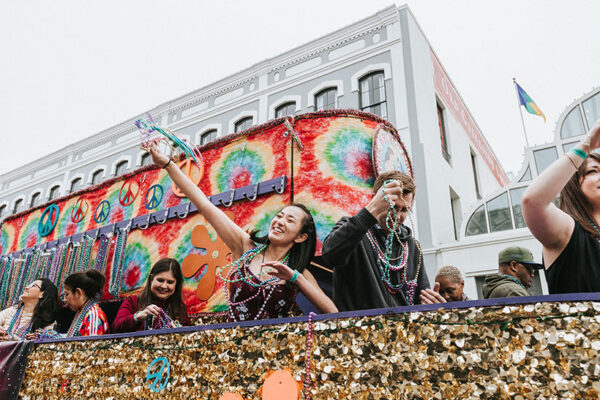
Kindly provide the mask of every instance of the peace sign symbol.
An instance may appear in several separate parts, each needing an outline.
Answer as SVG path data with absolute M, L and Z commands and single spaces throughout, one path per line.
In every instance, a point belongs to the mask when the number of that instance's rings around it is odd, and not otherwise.
M 146 380 L 151 390 L 155 392 L 159 392 L 166 387 L 169 380 L 169 373 L 170 369 L 168 360 L 163 357 L 159 357 L 152 361 L 152 362 L 148 368 L 146 376 Z M 159 362 L 161 363 L 159 367 L 157 372 L 151 372 L 153 365 Z M 166 368 L 166 378 L 162 376 L 165 370 Z M 150 382 L 151 379 L 154 379 L 154 381 Z
M 139 184 L 134 180 L 129 180 L 124 182 L 120 190 L 119 195 L 119 203 L 125 207 L 131 205 L 137 197 L 139 190 Z
M 158 207 L 162 200 L 164 192 L 162 186 L 157 183 L 149 188 L 145 196 L 145 207 L 149 210 Z
M 103 200 L 97 205 L 94 216 L 94 221 L 97 223 L 101 223 L 105 221 L 108 217 L 110 212 L 110 208 L 111 208 L 110 204 L 107 200 Z
M 78 198 L 75 203 L 75 207 L 71 210 L 70 218 L 73 223 L 79 223 L 84 217 L 87 213 L 89 206 L 88 202 L 84 199 L 82 198 Z
M 204 166 L 201 162 L 200 167 L 191 159 L 186 159 L 177 164 L 184 174 L 197 186 L 198 186 L 203 177 L 204 171 Z M 173 182 L 172 187 L 173 193 L 178 197 L 185 197 L 185 195 Z
M 52 204 L 45 208 L 40 218 L 38 225 L 38 232 L 41 237 L 48 236 L 53 230 L 58 220 L 59 208 L 56 204 Z

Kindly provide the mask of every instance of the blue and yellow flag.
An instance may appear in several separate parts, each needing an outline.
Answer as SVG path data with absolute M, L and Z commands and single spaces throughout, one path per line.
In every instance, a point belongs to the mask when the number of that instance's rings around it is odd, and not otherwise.
M 517 89 L 520 105 L 524 106 L 529 113 L 540 116 L 544 119 L 544 122 L 546 122 L 546 118 L 544 114 L 534 101 L 531 98 L 520 86 L 515 80 L 515 84 Z

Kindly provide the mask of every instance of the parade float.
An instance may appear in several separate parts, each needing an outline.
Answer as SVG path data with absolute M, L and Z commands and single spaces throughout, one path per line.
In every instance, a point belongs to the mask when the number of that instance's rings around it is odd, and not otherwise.
M 142 289 L 152 264 L 164 256 L 178 259 L 185 277 L 184 296 L 187 307 L 199 325 L 191 327 L 96 337 L 1 343 L 0 350 L 3 398 L 43 399 L 54 398 L 125 398 L 274 399 L 529 398 L 599 397 L 600 383 L 599 351 L 600 296 L 589 294 L 456 303 L 449 306 L 418 306 L 325 315 L 301 315 L 287 319 L 225 323 L 227 303 L 217 269 L 229 263 L 229 250 L 159 166 L 148 166 L 5 219 L 0 230 L 0 308 L 14 304 L 25 286 L 36 277 L 49 277 L 60 289 L 64 278 L 73 272 L 95 267 L 104 273 L 107 281 L 101 300 L 105 308 Z M 335 110 L 281 118 L 194 149 L 201 160 L 197 164 L 192 157 L 178 157 L 178 166 L 242 228 L 266 231 L 272 216 L 282 207 L 293 202 L 305 203 L 314 215 L 319 240 L 313 268 L 327 270 L 319 261 L 321 242 L 340 217 L 358 212 L 370 199 L 373 182 L 378 173 L 395 168 L 413 175 L 410 158 L 394 126 L 376 116 L 352 110 Z

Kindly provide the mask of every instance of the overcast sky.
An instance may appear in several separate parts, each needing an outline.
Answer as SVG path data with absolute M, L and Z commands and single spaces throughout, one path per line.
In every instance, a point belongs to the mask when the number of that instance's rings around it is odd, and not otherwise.
M 393 3 L 389 0 L 251 1 L 131 1 L 127 0 L 71 1 L 0 0 L 0 109 L 2 113 L 2 141 L 0 147 L 0 175 L 93 134 L 117 124 L 153 107 L 364 18 Z M 512 79 L 516 78 L 548 117 L 546 125 L 540 117 L 524 114 L 530 145 L 550 141 L 558 118 L 568 104 L 600 83 L 600 1 L 452 0 L 408 0 L 409 6 L 505 169 L 517 172 L 521 166 L 524 142 Z

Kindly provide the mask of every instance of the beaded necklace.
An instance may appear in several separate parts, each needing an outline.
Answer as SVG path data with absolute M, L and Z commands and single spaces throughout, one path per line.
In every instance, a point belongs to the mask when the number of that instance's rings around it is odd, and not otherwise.
M 11 277 L 9 289 L 8 299 L 8 305 L 12 305 L 16 302 L 16 298 L 18 294 L 18 289 L 22 280 L 23 270 L 24 270 L 23 265 L 24 265 L 22 260 L 17 260 L 13 260 Z
M 600 237 L 600 230 L 592 219 L 588 217 L 588 219 L 590 223 L 598 235 L 599 239 Z
M 250 271 L 248 266 L 256 255 L 266 250 L 267 245 L 265 244 L 259 247 L 256 247 L 247 251 L 237 260 L 222 268 L 218 269 L 217 273 L 220 279 L 224 281 L 224 289 L 228 304 L 228 310 L 231 320 L 237 322 L 233 308 L 248 302 L 256 298 L 262 293 L 264 300 L 258 312 L 253 319 L 258 320 L 263 313 L 267 304 L 271 297 L 276 287 L 278 278 L 274 277 L 264 281 L 259 278 L 263 273 L 253 276 Z M 255 294 L 246 299 L 235 302 L 232 301 L 232 296 L 229 289 L 229 284 L 239 282 L 243 282 L 253 287 L 258 289 Z M 289 251 L 281 262 L 287 265 L 289 259 Z M 222 276 L 222 270 L 230 268 L 226 278 Z M 234 279 L 230 278 L 237 270 L 240 278 Z
M 108 256 L 109 253 L 112 234 L 107 235 L 102 237 L 99 245 L 95 264 L 94 268 L 104 273 L 106 268 Z
M 88 312 L 95 306 L 96 302 L 90 298 L 84 305 L 76 314 L 67 333 L 67 337 L 72 337 L 79 334 L 79 329 L 80 331 L 84 319 Z
M 31 317 L 27 324 L 20 326 L 23 314 L 24 306 L 22 305 L 18 307 L 17 311 L 11 320 L 8 329 L 8 334 L 16 336 L 22 338 L 30 331 L 32 324 L 32 319 Z
M 151 324 L 147 324 L 147 321 L 144 321 L 144 330 L 157 329 L 162 329 L 176 327 L 181 327 L 181 325 L 178 321 L 171 319 L 167 313 L 163 309 L 159 307 L 159 312 L 158 319 L 153 321 Z
M 118 231 L 115 247 L 111 271 L 109 287 L 109 292 L 114 298 L 118 298 L 119 291 L 120 291 L 124 260 L 125 259 L 124 255 L 128 237 L 129 227 L 127 227 Z
M 390 293 L 395 294 L 405 289 L 408 303 L 412 306 L 422 263 L 422 253 L 418 242 L 415 238 L 414 242 L 418 250 L 419 259 L 414 279 L 408 280 L 407 267 L 409 255 L 409 250 L 407 241 L 402 241 L 399 236 L 398 231 L 398 227 L 397 216 L 394 204 L 387 196 L 384 185 L 393 181 L 387 179 L 382 187 L 383 196 L 385 200 L 389 205 L 385 221 L 387 229 L 390 233 L 386 236 L 385 243 L 385 250 L 381 249 L 372 230 L 367 231 L 367 237 L 372 247 L 381 276 L 382 281 L 385 287 Z M 391 258 L 394 239 L 396 239 L 402 248 L 399 256 L 395 258 Z M 402 271 L 399 278 L 400 284 L 392 284 L 390 271 Z M 408 215 L 411 223 L 412 231 L 414 233 L 414 225 L 410 212 Z M 397 265 L 391 262 L 399 259 Z M 393 221 L 390 226 L 389 220 Z M 403 191 L 402 185 L 401 190 Z
M 12 257 L 7 257 L 1 258 L 2 262 L 2 266 L 0 278 L 0 308 L 5 309 L 5 303 L 7 298 L 6 293 L 7 295 L 7 290 L 10 278 L 10 266 L 12 263 Z
M 308 318 L 308 330 L 307 339 L 306 362 L 306 375 L 304 385 L 304 394 L 306 400 L 310 400 L 310 390 L 312 386 L 310 378 L 311 362 L 310 364 L 312 346 L 313 328 L 312 317 L 317 314 L 313 313 L 315 312 L 310 312 Z
M 514 277 L 510 275 L 506 274 L 503 274 L 503 276 L 508 278 L 510 279 L 522 287 L 526 289 L 526 286 Z

